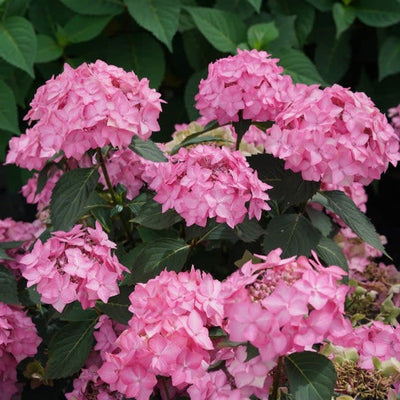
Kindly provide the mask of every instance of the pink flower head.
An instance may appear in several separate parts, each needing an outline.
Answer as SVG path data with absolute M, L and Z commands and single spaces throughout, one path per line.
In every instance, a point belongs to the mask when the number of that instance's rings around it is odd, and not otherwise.
M 134 134 L 146 141 L 154 131 L 160 130 L 157 120 L 161 109 L 160 94 L 149 87 L 149 82 L 145 78 L 141 80 L 132 72 L 126 72 L 122 69 L 99 60 L 92 64 L 84 63 L 75 69 L 65 64 L 63 73 L 50 79 L 38 89 L 31 103 L 31 109 L 24 119 L 38 122 L 23 135 L 10 141 L 10 148 L 6 162 L 13 163 L 28 169 L 42 169 L 47 161 L 61 151 L 69 158 L 80 160 L 87 150 L 104 146 L 125 147 L 129 145 Z
M 196 106 L 202 116 L 208 121 L 217 119 L 220 124 L 238 121 L 240 111 L 243 118 L 258 121 L 274 120 L 276 116 L 282 109 L 288 100 L 287 92 L 293 84 L 289 75 L 281 75 L 284 68 L 277 66 L 277 59 L 272 59 L 269 54 L 264 51 L 251 50 L 251 51 L 238 49 L 238 54 L 221 59 L 209 65 L 207 78 L 201 81 L 199 87 L 199 93 L 195 96 Z
M 23 276 L 28 280 L 27 287 L 37 284 L 37 290 L 41 294 L 43 303 L 51 304 L 61 313 L 65 305 L 77 300 L 81 302 L 83 308 L 93 307 L 98 299 L 107 302 L 109 298 L 119 293 L 117 281 L 122 279 L 122 272 L 127 270 L 110 251 L 116 246 L 108 239 L 106 233 L 102 230 L 101 225 L 96 221 L 96 228 L 84 228 L 80 225 L 75 225 L 73 229 L 68 232 L 58 231 L 52 233 L 52 237 L 43 244 L 39 239 L 35 244 L 31 253 L 24 255 L 20 261 Z
M 396 134 L 400 136 L 400 104 L 395 107 L 390 108 L 388 111 L 388 115 L 390 119 L 391 124 L 393 127 L 396 133 Z
M 336 84 L 323 90 L 314 86 L 307 88 L 303 88 L 303 95 L 298 97 L 276 117 L 276 124 L 268 129 L 264 144 L 266 152 L 285 160 L 285 167 L 297 172 L 301 172 L 304 179 L 318 181 L 328 184 L 349 186 L 354 182 L 359 182 L 364 185 L 369 184 L 373 179 L 377 179 L 387 168 L 390 162 L 395 166 L 400 158 L 399 147 L 399 139 L 385 117 L 374 105 L 370 98 L 360 92 L 353 92 Z
M 200 145 L 190 149 L 181 148 L 177 154 L 171 157 L 168 163 L 160 163 L 153 166 L 154 170 L 149 185 L 157 194 L 153 199 L 162 204 L 163 211 L 173 208 L 185 219 L 188 226 L 194 224 L 205 226 L 208 218 L 216 217 L 217 222 L 226 222 L 229 226 L 233 227 L 244 220 L 246 213 L 251 218 L 255 217 L 260 220 L 262 210 L 269 210 L 270 208 L 266 202 L 269 198 L 265 191 L 271 187 L 258 179 L 257 173 L 251 170 L 244 156 L 238 151 L 231 152 L 226 146 L 222 148 L 211 146 Z

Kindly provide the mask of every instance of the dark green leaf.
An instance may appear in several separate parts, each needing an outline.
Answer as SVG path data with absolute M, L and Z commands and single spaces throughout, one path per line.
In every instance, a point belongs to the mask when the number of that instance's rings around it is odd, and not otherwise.
M 165 238 L 153 243 L 146 243 L 141 247 L 141 251 L 139 251 L 135 254 L 136 258 L 132 261 L 132 279 L 134 283 L 139 282 L 144 282 L 158 275 L 163 269 L 172 270 L 179 272 L 185 264 L 187 257 L 189 253 L 190 245 L 186 244 L 182 239 L 177 239 Z
M 312 250 L 316 248 L 321 236 L 320 232 L 303 216 L 300 214 L 285 214 L 272 218 L 267 227 L 263 245 L 264 251 L 267 253 L 277 248 L 281 248 L 283 250 L 282 257 L 290 257 L 295 255 L 299 256 L 301 255 L 310 256 Z
M 133 289 L 132 287 L 124 286 L 120 288 L 120 294 L 110 298 L 107 303 L 98 302 L 97 305 L 100 311 L 106 314 L 111 318 L 116 321 L 123 324 L 127 325 L 129 321 L 132 317 L 132 313 L 127 309 L 130 305 L 129 295 L 132 293 Z
M 227 225 L 223 223 L 218 223 L 213 219 L 208 219 L 206 227 L 202 227 L 195 225 L 186 228 L 186 240 L 189 241 L 194 239 L 209 240 L 227 240 L 233 243 L 238 242 L 238 236 L 233 229 L 232 229 Z
M 27 72 L 30 76 L 34 77 L 33 64 L 36 54 L 37 42 L 35 33 L 32 24 L 24 18 L 19 16 L 11 16 L 0 22 L 0 57 L 4 58 L 9 63 Z
M 265 50 L 268 44 L 279 36 L 279 32 L 276 27 L 274 22 L 270 22 L 268 23 L 261 23 L 250 26 L 247 32 L 247 40 L 250 47 L 259 50 Z
M 18 124 L 18 120 L 17 107 L 15 97 L 13 92 L 6 83 L 0 80 L 0 123 L 1 129 L 17 134 L 21 133 L 20 132 Z
M 247 362 L 256 357 L 260 355 L 259 350 L 249 342 L 247 342 L 246 347 L 247 356 L 245 362 Z
M 219 137 L 197 135 L 196 133 L 190 136 L 192 136 L 193 137 L 188 137 L 183 141 L 172 149 L 170 153 L 172 155 L 176 154 L 179 150 L 180 148 L 190 146 L 196 144 L 211 142 L 219 143 L 223 142 L 226 143 L 230 143 L 230 141 L 224 141 Z
M 72 43 L 77 43 L 87 41 L 92 39 L 101 33 L 112 17 L 111 15 L 104 16 L 82 15 L 76 15 L 71 19 L 70 19 L 64 27 L 64 32 L 68 41 Z
M 356 17 L 355 11 L 353 7 L 345 7 L 342 3 L 338 2 L 334 4 L 332 10 L 334 20 L 336 27 L 336 37 L 339 38 L 341 34 L 349 28 L 353 23 Z
M 143 206 L 132 221 L 140 225 L 157 230 L 162 230 L 168 228 L 183 219 L 176 212 L 175 210 L 171 209 L 163 213 L 161 205 L 150 198 Z
M 6 2 L 6 14 L 9 16 L 14 15 L 18 15 L 23 16 L 26 12 L 29 6 L 29 4 L 31 0 L 9 0 L 7 1 Z M 3 1 L 0 3 L 4 3 L 4 0 Z
M 257 13 L 259 13 L 261 9 L 262 1 L 263 0 L 247 0 L 250 5 L 254 8 Z
M 244 221 L 241 223 L 235 226 L 235 231 L 239 238 L 243 241 L 247 243 L 253 242 L 257 240 L 264 232 L 264 229 L 259 225 L 255 219 L 250 220 L 246 217 Z
M 63 54 L 63 50 L 55 40 L 51 37 L 40 33 L 37 37 L 37 51 L 35 59 L 35 63 L 43 63 L 55 60 L 59 58 Z
M 293 15 L 288 16 L 281 14 L 277 14 L 274 18 L 275 24 L 279 32 L 278 38 L 271 42 L 268 46 L 268 52 L 273 54 L 276 58 L 276 54 L 282 49 L 289 49 L 293 47 L 297 48 L 299 45 L 295 27 L 296 19 L 297 17 Z
M 194 97 L 198 93 L 199 89 L 199 84 L 201 79 L 205 79 L 207 75 L 207 69 L 203 69 L 192 74 L 188 80 L 185 88 L 184 97 L 186 111 L 188 115 L 190 120 L 196 120 L 199 116 L 199 112 L 196 110 Z
M 130 149 L 140 156 L 148 160 L 156 162 L 166 162 L 168 161 L 161 150 L 157 146 L 156 144 L 149 139 L 145 141 L 141 139 L 137 136 L 133 136 L 131 143 L 129 147 Z
M 319 83 L 326 86 L 326 83 L 320 75 L 315 66 L 312 62 L 302 51 L 295 49 L 286 49 L 282 48 L 274 55 L 280 58 L 279 64 L 284 68 L 284 72 L 290 75 L 295 83 L 299 83 L 312 84 Z
M 387 255 L 377 233 L 376 232 L 374 227 L 365 214 L 361 212 L 351 199 L 342 191 L 321 191 L 314 196 L 312 200 L 317 202 L 336 214 L 363 240 Z
M 326 237 L 322 236 L 316 248 L 316 252 L 319 257 L 324 261 L 326 265 L 330 266 L 333 265 L 340 266 L 344 271 L 348 272 L 349 268 L 348 263 L 341 249 L 333 240 Z
M 379 73 L 379 81 L 390 75 L 400 72 L 400 37 L 394 36 L 388 36 L 381 45 L 379 51 L 378 61 Z
M 284 161 L 274 157 L 269 154 L 258 154 L 247 158 L 248 163 L 253 169 L 257 171 L 259 179 L 267 183 L 273 187 L 267 191 L 271 200 L 282 202 L 284 209 L 294 204 L 298 205 L 310 199 L 316 192 L 319 188 L 319 183 L 317 182 L 303 180 L 301 173 L 296 173 L 290 170 L 284 168 Z
M 154 242 L 160 240 L 158 239 L 167 238 L 178 238 L 180 233 L 176 230 L 171 229 L 167 230 L 157 230 L 149 228 L 147 228 L 143 226 L 138 226 L 137 229 L 138 233 L 140 237 L 143 242 Z
M 17 290 L 17 286 L 15 278 L 12 272 L 7 268 L 0 264 L 0 302 L 8 304 L 19 304 L 19 302 Z M 0 258 L 2 258 L 1 255 L 0 253 Z
M 336 371 L 331 361 L 321 354 L 308 351 L 298 353 L 293 353 L 285 357 L 285 371 L 289 381 L 290 392 L 293 394 L 296 400 L 326 400 L 332 398 L 336 381 Z
M 185 8 L 192 17 L 198 29 L 217 50 L 224 52 L 236 53 L 237 45 L 245 41 L 246 39 L 246 27 L 240 18 L 235 14 L 220 10 L 203 7 L 187 7 Z
M 97 322 L 97 318 L 89 321 L 85 321 L 73 322 L 68 324 L 59 330 L 53 338 L 49 346 L 49 357 L 45 372 L 45 379 L 54 379 L 67 377 L 79 371 L 86 361 L 92 346 L 93 340 L 93 333 L 94 327 Z
M 50 213 L 52 224 L 55 230 L 61 230 L 66 231 L 70 230 L 80 216 L 84 214 L 86 206 L 98 182 L 99 174 L 96 168 L 82 168 L 70 171 L 61 176 L 53 191 L 50 206 Z
M 180 4 L 180 0 L 124 0 L 130 14 L 140 26 L 149 31 L 158 39 L 167 46 L 172 53 L 172 39 L 176 32 L 179 24 Z
M 11 260 L 14 259 L 10 257 L 3 248 L 0 248 L 0 259 L 3 260 Z
M 93 321 L 98 315 L 94 309 L 90 308 L 86 309 L 82 309 L 81 304 L 77 301 L 67 305 L 63 311 L 60 317 L 61 320 L 74 322 L 81 321 Z
M 398 23 L 400 20 L 400 3 L 396 0 L 387 0 L 383 1 L 379 0 L 363 0 L 352 3 L 352 6 L 354 6 L 355 12 L 358 18 L 364 23 L 369 26 L 376 27 L 386 27 Z
M 149 201 L 151 197 L 149 193 L 140 193 L 139 195 L 127 204 L 127 206 L 131 209 L 134 214 L 138 214 L 139 213 L 141 208 Z
M 31 287 L 25 287 L 23 291 L 19 293 L 19 298 L 22 304 L 28 307 L 36 305 L 40 303 L 41 299 L 41 295 L 37 292 L 36 287 L 36 285 L 35 285 Z
M 327 237 L 333 232 L 334 228 L 334 226 L 332 220 L 328 216 L 326 213 L 319 211 L 314 208 L 310 206 L 308 206 L 306 210 L 309 217 L 312 223 L 322 234 L 323 235 Z
M 80 14 L 91 15 L 116 15 L 121 13 L 124 11 L 124 7 L 121 1 L 111 0 L 60 0 L 64 5 L 76 12 Z
M 331 10 L 334 3 L 334 0 L 305 0 L 313 6 L 320 11 L 324 12 L 329 11 Z

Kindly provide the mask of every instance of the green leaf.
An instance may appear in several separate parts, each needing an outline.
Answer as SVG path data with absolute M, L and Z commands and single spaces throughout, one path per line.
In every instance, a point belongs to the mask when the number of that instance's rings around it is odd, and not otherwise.
M 290 75 L 295 83 L 299 83 L 312 84 L 319 83 L 326 86 L 326 83 L 320 75 L 315 66 L 312 62 L 302 51 L 294 49 L 286 49 L 282 48 L 274 55 L 280 58 L 279 64 L 284 68 L 284 72 Z
M 262 1 L 263 0 L 247 0 L 249 4 L 253 7 L 256 12 L 259 13 L 261 9 Z
M 235 229 L 235 232 L 241 240 L 247 243 L 253 242 L 257 240 L 264 232 L 264 229 L 258 224 L 256 220 L 253 219 L 249 220 L 246 216 L 246 219 L 241 223 L 235 226 L 234 231 Z
M 162 151 L 158 148 L 156 144 L 149 139 L 145 141 L 141 139 L 137 136 L 133 136 L 131 143 L 129 147 L 130 149 L 140 156 L 148 160 L 156 162 L 167 162 L 168 160 L 164 155 Z
M 284 362 L 286 375 L 289 381 L 289 385 L 290 391 L 294 396 L 296 400 L 327 400 L 333 397 L 337 374 L 331 361 L 321 354 L 307 351 L 299 353 L 293 353 L 285 357 Z
M 33 64 L 36 54 L 37 43 L 35 33 L 32 25 L 29 21 L 22 17 L 16 16 L 11 16 L 0 22 L 0 57 L 4 58 L 5 61 L 27 72 L 30 76 L 34 77 Z
M 198 29 L 213 46 L 218 50 L 224 52 L 236 53 L 236 51 L 238 44 L 246 41 L 246 26 L 236 14 L 220 10 L 203 7 L 187 7 L 185 8 L 192 17 Z
M 353 7 L 345 7 L 342 3 L 338 2 L 333 4 L 332 12 L 334 20 L 336 27 L 336 37 L 339 38 L 341 34 L 349 28 L 353 23 L 356 17 L 355 11 Z
M 77 13 L 81 14 L 90 15 L 116 15 L 121 13 L 124 11 L 124 7 L 121 1 L 111 0 L 60 0 L 63 4 L 69 8 Z
M 390 75 L 400 72 L 400 38 L 395 36 L 388 36 L 381 45 L 379 49 L 378 63 L 379 71 L 379 81 Z
M 290 257 L 295 255 L 299 256 L 301 255 L 310 256 L 312 250 L 316 248 L 321 236 L 320 232 L 303 216 L 300 214 L 285 214 L 272 218 L 267 227 L 264 239 L 263 248 L 266 254 L 272 250 L 279 248 L 283 249 L 282 257 Z
M 225 240 L 234 243 L 238 241 L 238 234 L 232 229 L 227 225 L 223 223 L 216 223 L 215 218 L 207 220 L 207 226 L 202 227 L 195 225 L 186 228 L 186 242 L 194 239 L 218 240 L 216 241 Z
M 323 212 L 317 210 L 311 206 L 307 206 L 306 210 L 309 217 L 312 223 L 322 234 L 323 235 L 327 237 L 333 232 L 334 228 L 333 222 L 332 222 L 331 218 L 329 218 L 327 214 Z
M 67 377 L 79 371 L 86 361 L 92 346 L 93 340 L 93 331 L 98 319 L 97 318 L 87 321 L 72 322 L 60 329 L 52 339 L 49 348 L 49 357 L 45 372 L 45 379 L 55 379 Z
M 158 39 L 167 46 L 172 53 L 172 39 L 177 31 L 179 25 L 180 5 L 180 0 L 124 0 L 130 14 L 133 18 L 140 26 L 149 31 Z
M 261 23 L 250 26 L 247 32 L 247 40 L 251 48 L 259 50 L 265 50 L 268 44 L 279 36 L 279 32 L 274 22 L 267 23 Z
M 373 225 L 365 214 L 361 212 L 351 199 L 347 197 L 345 193 L 341 191 L 333 190 L 335 191 L 322 191 L 314 195 L 312 201 L 315 201 L 323 205 L 324 207 L 338 215 L 353 231 L 356 234 L 363 240 L 372 246 L 383 252 L 384 254 L 388 256 Z
M 187 244 L 181 239 L 164 238 L 152 243 L 145 243 L 137 253 L 132 261 L 132 277 L 133 283 L 144 282 L 158 275 L 163 269 L 172 270 L 178 272 L 181 270 L 185 263 L 189 253 L 190 245 Z
M 319 258 L 321 258 L 328 266 L 335 265 L 341 267 L 344 271 L 348 272 L 349 268 L 347 260 L 342 250 L 333 240 L 326 237 L 322 236 L 316 248 L 316 252 Z
M 23 16 L 26 12 L 29 6 L 29 4 L 31 0 L 9 0 L 7 1 L 6 2 L 6 12 L 7 16 L 16 15 L 18 15 Z
M 325 81 L 332 84 L 339 81 L 346 73 L 350 65 L 351 56 L 352 50 L 350 42 L 350 35 L 347 33 L 343 34 L 338 38 L 336 38 L 334 31 L 329 29 L 323 29 L 317 39 L 317 46 L 315 54 L 315 62 L 319 72 Z
M 145 227 L 150 228 L 157 230 L 161 230 L 166 229 L 172 226 L 183 219 L 177 214 L 175 210 L 171 209 L 163 213 L 161 205 L 152 199 L 150 199 L 141 207 L 140 212 L 137 213 L 136 217 L 131 220 L 136 223 Z
M 275 24 L 279 32 L 278 38 L 271 42 L 268 46 L 268 52 L 276 56 L 281 49 L 288 49 L 292 47 L 297 48 L 299 47 L 295 26 L 297 16 L 291 15 L 289 16 L 281 14 L 277 14 L 274 18 Z
M 287 208 L 291 205 L 295 204 L 298 205 L 308 200 L 316 193 L 319 188 L 319 183 L 312 181 L 306 181 L 302 178 L 301 173 L 295 173 L 289 169 L 285 169 L 283 160 L 276 158 L 269 154 L 257 154 L 247 158 L 250 167 L 257 171 L 259 179 L 273 187 L 267 191 L 270 199 L 282 203 L 283 208 Z
M 383 1 L 379 0 L 364 0 L 351 3 L 354 7 L 356 15 L 363 23 L 369 26 L 376 27 L 385 27 L 393 25 L 400 21 L 400 3 L 396 0 L 387 0 Z
M 247 356 L 245 360 L 245 362 L 247 362 L 256 357 L 260 355 L 258 348 L 254 346 L 249 342 L 246 343 L 246 348 Z
M 105 27 L 109 22 L 112 17 L 111 15 L 104 16 L 82 15 L 76 15 L 71 19 L 70 19 L 64 27 L 64 32 L 66 36 L 68 41 L 72 43 L 77 43 L 81 42 L 88 41 L 99 35 Z
M 127 309 L 130 305 L 129 295 L 132 293 L 133 289 L 132 287 L 122 286 L 124 287 L 120 287 L 120 294 L 117 295 L 110 298 L 107 303 L 97 302 L 96 306 L 98 307 L 100 311 L 106 314 L 111 318 L 116 321 L 123 324 L 128 325 L 129 320 L 132 318 L 132 313 Z
M 320 11 L 324 12 L 329 11 L 331 10 L 334 3 L 334 0 L 305 0 L 313 6 Z
M 43 63 L 55 60 L 61 57 L 63 50 L 53 38 L 47 35 L 39 34 L 37 37 L 37 51 L 35 59 L 35 63 Z
M 90 308 L 86 309 L 82 309 L 82 307 L 78 300 L 74 302 L 69 304 L 64 308 L 64 309 L 60 317 L 61 321 L 69 321 L 73 322 L 82 321 L 91 321 L 95 319 L 98 315 L 94 309 Z
M 4 82 L 0 80 L 0 123 L 1 129 L 17 134 L 21 133 L 20 132 L 18 124 L 18 118 L 17 107 L 15 97 L 13 91 Z
M 76 222 L 78 218 L 84 214 L 86 206 L 98 182 L 99 174 L 96 168 L 82 168 L 66 172 L 57 182 L 53 191 L 50 206 L 50 213 L 52 224 L 55 230 L 69 231 Z
M 203 69 L 192 74 L 188 80 L 186 84 L 184 95 L 185 108 L 190 120 L 195 120 L 199 117 L 199 113 L 195 107 L 195 103 L 194 96 L 198 93 L 199 89 L 199 84 L 201 79 L 205 79 L 207 76 L 207 69 Z
M 12 272 L 7 268 L 0 264 L 0 302 L 8 304 L 19 304 L 16 280 Z
M 314 8 L 296 0 L 295 0 L 297 7 L 297 17 L 295 22 L 295 26 L 298 39 L 301 45 L 307 44 L 307 39 L 311 32 L 313 28 L 315 19 L 315 10 Z

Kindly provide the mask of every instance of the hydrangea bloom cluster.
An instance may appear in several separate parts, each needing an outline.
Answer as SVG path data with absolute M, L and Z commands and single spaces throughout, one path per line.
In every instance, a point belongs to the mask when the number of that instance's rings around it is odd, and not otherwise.
M 390 117 L 390 121 L 396 133 L 396 134 L 400 136 L 400 104 L 395 107 L 390 108 L 388 111 L 388 116 Z
M 161 110 L 160 94 L 149 87 L 149 81 L 145 78 L 141 80 L 132 72 L 126 72 L 122 69 L 97 60 L 93 65 L 84 63 L 75 69 L 65 64 L 63 73 L 49 80 L 37 90 L 29 111 L 25 118 L 31 122 L 37 121 L 33 127 L 27 130 L 25 134 L 11 139 L 10 148 L 6 161 L 28 169 L 42 169 L 46 161 L 63 151 L 66 157 L 79 160 L 88 149 L 102 147 L 110 144 L 115 147 L 123 147 L 129 145 L 133 136 L 136 135 L 145 140 L 149 138 L 153 131 L 159 130 L 158 117 Z
M 60 313 L 66 305 L 78 299 L 83 308 L 93 307 L 98 299 L 107 302 L 109 298 L 119 293 L 118 280 L 122 279 L 122 272 L 127 270 L 110 251 L 117 246 L 109 239 L 96 220 L 96 228 L 84 228 L 80 225 L 76 225 L 68 232 L 58 231 L 52 233 L 52 237 L 43 244 L 39 239 L 35 244 L 31 253 L 24 255 L 19 261 L 23 275 L 27 280 L 28 287 L 37 284 L 37 290 L 41 295 L 42 302 L 52 305 Z
M 267 132 L 267 136 L 264 141 L 265 150 L 275 156 L 285 160 L 285 167 L 297 172 L 301 172 L 304 179 L 308 180 L 321 181 L 328 184 L 349 186 L 354 182 L 359 182 L 365 185 L 378 178 L 387 168 L 390 162 L 395 166 L 399 158 L 399 139 L 383 114 L 375 107 L 373 103 L 364 93 L 351 91 L 338 85 L 334 85 L 323 90 L 313 86 L 303 90 L 302 98 L 296 99 L 276 117 L 276 122 Z
M 269 54 L 264 51 L 251 50 L 251 51 L 238 49 L 238 54 L 221 59 L 209 65 L 207 78 L 201 81 L 199 87 L 199 93 L 195 96 L 196 106 L 200 113 L 208 122 L 215 119 L 221 124 L 238 121 L 240 117 L 257 121 L 274 120 L 276 116 L 282 109 L 288 100 L 288 92 L 293 85 L 291 78 L 287 75 L 282 75 L 283 68 L 277 65 L 277 59 L 272 59 Z
M 189 272 L 178 273 L 163 271 L 160 275 L 144 284 L 137 284 L 134 291 L 130 296 L 130 304 L 129 310 L 134 314 L 129 323 L 129 328 L 120 335 L 116 343 L 120 351 L 106 354 L 106 361 L 99 371 L 100 377 L 109 384 L 111 389 L 123 393 L 128 397 L 134 397 L 138 400 L 148 399 L 157 383 L 157 375 L 171 377 L 173 385 L 178 388 L 184 388 L 192 384 L 196 385 L 206 372 L 211 362 L 211 350 L 215 349 L 208 332 L 209 327 L 222 325 L 223 313 L 223 304 L 220 300 L 221 282 L 214 280 L 210 275 L 193 270 Z
M 250 168 L 243 155 L 238 151 L 233 152 L 225 147 L 221 148 L 211 146 L 200 145 L 190 149 L 181 148 L 176 155 L 171 156 L 168 163 L 160 163 L 153 166 L 153 171 L 147 171 L 147 178 L 150 188 L 156 191 L 154 200 L 162 204 L 163 211 L 173 208 L 185 219 L 187 226 L 194 224 L 205 226 L 208 218 L 216 217 L 217 222 L 226 222 L 231 228 L 244 220 L 246 213 L 251 218 L 255 217 L 260 220 L 262 210 L 270 210 L 266 202 L 269 198 L 265 191 L 271 187 L 260 181 L 256 173 Z
M 40 337 L 37 335 L 36 328 L 31 319 L 19 308 L 15 306 L 10 306 L 0 302 L 0 387 L 2 399 L 11 399 L 13 394 L 17 392 L 17 388 L 15 384 L 17 380 L 17 376 L 16 367 L 18 363 L 27 357 L 30 357 L 36 354 L 37 348 L 41 341 Z

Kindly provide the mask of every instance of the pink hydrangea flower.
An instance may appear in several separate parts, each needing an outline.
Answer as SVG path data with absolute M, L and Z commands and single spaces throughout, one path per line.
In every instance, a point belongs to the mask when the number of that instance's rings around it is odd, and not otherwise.
M 25 118 L 31 122 L 38 121 L 20 137 L 11 138 L 10 149 L 5 162 L 16 164 L 21 167 L 40 170 L 50 158 L 63 151 L 66 157 L 80 160 L 87 150 L 104 146 L 125 147 L 129 145 L 134 134 L 146 141 L 154 131 L 159 130 L 158 119 L 161 108 L 160 94 L 149 87 L 149 81 L 145 78 L 141 80 L 132 72 L 126 72 L 122 69 L 99 60 L 91 64 L 84 63 L 75 69 L 65 64 L 63 73 L 50 79 L 38 89 L 31 103 L 31 108 Z
M 257 121 L 274 120 L 276 116 L 282 109 L 288 101 L 288 92 L 293 84 L 289 75 L 281 75 L 283 68 L 277 65 L 278 59 L 272 59 L 269 54 L 264 51 L 251 50 L 251 51 L 238 49 L 238 54 L 218 60 L 214 63 L 209 64 L 207 78 L 201 81 L 199 87 L 199 93 L 195 96 L 196 106 L 200 113 L 208 122 L 215 119 L 221 124 L 238 121 L 240 112 L 242 118 Z
M 212 146 L 199 145 L 190 149 L 181 148 L 177 154 L 170 157 L 169 163 L 162 163 L 154 164 L 151 169 L 146 172 L 146 179 L 149 183 L 149 187 L 157 192 L 154 200 L 162 204 L 163 211 L 173 208 L 184 218 L 188 226 L 194 224 L 205 226 L 208 218 L 216 217 L 217 222 L 226 222 L 231 228 L 242 222 L 247 214 L 252 218 L 260 219 L 262 210 L 269 210 L 270 208 L 266 202 L 269 198 L 265 190 L 272 188 L 258 179 L 257 174 L 249 166 L 244 156 L 238 151 L 233 152 L 225 147 L 221 148 Z
M 384 115 L 376 108 L 370 98 L 360 92 L 353 92 L 336 84 L 323 90 L 314 86 L 303 89 L 303 95 L 295 100 L 276 117 L 276 124 L 267 130 L 267 136 L 264 141 L 265 150 L 275 156 L 285 160 L 285 167 L 297 172 L 301 172 L 304 179 L 318 181 L 329 184 L 349 186 L 354 182 L 359 182 L 364 185 L 368 185 L 373 179 L 377 179 L 388 167 L 389 163 L 396 165 L 400 158 L 398 137 Z
M 24 359 L 35 355 L 41 339 L 37 334 L 36 328 L 32 321 L 22 309 L 16 306 L 11 306 L 0 302 L 0 387 L 2 399 L 11 399 L 13 394 L 17 392 L 17 388 L 15 384 L 17 380 L 16 369 L 17 364 Z
M 109 298 L 119 293 L 117 281 L 122 279 L 122 272 L 128 270 L 118 262 L 116 255 L 111 255 L 111 250 L 116 247 L 114 243 L 108 240 L 106 233 L 102 230 L 101 225 L 96 221 L 96 228 L 84 228 L 78 224 L 68 232 L 58 231 L 52 233 L 52 237 L 43 243 L 39 240 L 35 243 L 32 252 L 23 256 L 20 261 L 23 276 L 27 279 L 27 287 L 37 284 L 37 290 L 41 295 L 41 299 L 44 303 L 52 304 L 55 309 L 61 313 L 65 305 L 77 300 L 81 303 L 83 308 L 93 307 L 98 299 L 107 302 Z
M 393 127 L 396 133 L 396 134 L 400 136 L 400 104 L 395 107 L 390 108 L 388 111 L 388 115 L 390 119 L 391 124 Z

